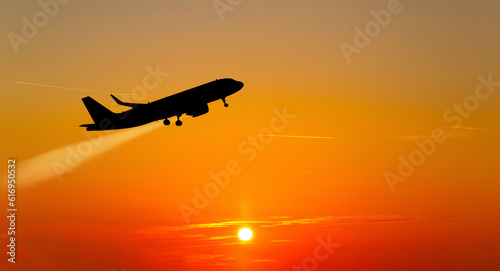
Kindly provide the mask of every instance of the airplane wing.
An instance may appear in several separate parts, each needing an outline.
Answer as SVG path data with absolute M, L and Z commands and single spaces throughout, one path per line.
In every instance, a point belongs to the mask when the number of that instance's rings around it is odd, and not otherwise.
M 142 105 L 144 104 L 136 103 L 129 103 L 123 102 L 117 98 L 113 95 L 111 93 L 111 97 L 115 100 L 116 103 L 120 105 L 127 106 L 134 108 L 134 109 L 141 105 Z

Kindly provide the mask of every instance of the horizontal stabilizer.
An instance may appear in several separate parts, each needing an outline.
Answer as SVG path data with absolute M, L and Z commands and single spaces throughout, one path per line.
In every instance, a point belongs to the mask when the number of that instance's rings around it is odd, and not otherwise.
M 86 130 L 89 131 L 97 131 L 100 129 L 97 129 L 97 125 L 95 124 L 83 124 L 79 126 L 82 127 L 86 127 Z

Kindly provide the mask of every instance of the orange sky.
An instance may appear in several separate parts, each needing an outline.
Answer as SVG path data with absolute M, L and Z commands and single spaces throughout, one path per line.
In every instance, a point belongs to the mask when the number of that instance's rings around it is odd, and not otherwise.
M 3 39 L 1 45 L 0 98 L 2 159 L 17 158 L 17 252 L 15 265 L 6 261 L 7 219 L 0 219 L 1 270 L 293 270 L 294 264 L 305 270 L 495 270 L 500 268 L 499 199 L 500 103 L 500 47 L 497 1 L 440 1 L 436 3 L 413 1 L 381 1 L 218 1 L 236 5 L 219 15 L 212 1 L 72 1 L 66 3 L 43 0 L 57 5 L 57 9 L 28 41 L 13 45 L 12 35 L 23 36 L 24 23 L 44 10 L 37 1 L 10 1 L 1 10 Z M 183 117 L 183 127 L 165 126 L 160 122 L 122 131 L 88 133 L 78 125 L 92 122 L 80 98 L 90 96 L 115 112 L 126 110 L 111 99 L 113 92 L 124 101 L 149 102 L 225 76 L 245 83 L 244 89 L 228 98 L 228 109 L 219 101 L 209 104 L 210 113 L 196 118 Z M 396 9 L 387 25 L 370 38 L 370 43 L 346 58 L 340 44 L 356 45 L 356 31 L 376 22 L 373 15 Z M 435 130 L 447 138 L 434 149 L 408 176 L 399 176 L 400 157 L 408 161 L 420 150 L 415 141 L 429 143 Z M 193 205 L 194 192 L 215 183 L 212 175 L 227 170 L 227 164 L 237 164 L 227 186 L 219 188 L 201 209 Z M 143 95 L 126 95 L 142 85 L 149 68 L 169 73 Z M 252 228 L 255 237 L 249 242 L 238 241 L 237 232 L 242 226 Z M 276 136 L 262 138 L 258 147 L 251 144 L 252 138 L 271 129 Z M 279 129 L 269 123 L 284 110 L 295 117 L 278 121 Z M 395 174 L 406 180 L 388 185 L 387 172 Z M 179 206 L 189 206 L 197 212 L 184 217 Z M 54 168 L 62 164 L 67 170 L 58 173 Z M 463 113 L 454 111 L 462 102 Z M 330 239 L 331 248 L 321 246 Z M 1 186 L 6 197 L 7 182 Z

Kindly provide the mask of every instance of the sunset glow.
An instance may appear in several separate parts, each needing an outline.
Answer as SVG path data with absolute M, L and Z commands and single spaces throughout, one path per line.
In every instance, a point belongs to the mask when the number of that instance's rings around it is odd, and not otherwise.
M 103 271 L 168 270 L 252 270 L 441 271 L 500 270 L 500 25 L 499 21 L 500 1 L 317 0 L 102 1 L 33 0 L 29 1 L 2 1 L 0 96 L 2 172 L 0 190 L 4 193 L 0 226 L 0 270 L 96 270 Z M 221 92 L 208 103 L 199 93 L 188 97 L 189 102 L 161 104 L 152 111 L 161 118 L 148 118 L 146 124 L 120 130 L 86 131 L 94 122 L 82 99 L 89 96 L 105 108 L 95 107 L 109 116 L 126 112 L 207 83 L 230 79 L 240 85 L 238 92 Z M 124 113 L 120 117 L 135 122 Z

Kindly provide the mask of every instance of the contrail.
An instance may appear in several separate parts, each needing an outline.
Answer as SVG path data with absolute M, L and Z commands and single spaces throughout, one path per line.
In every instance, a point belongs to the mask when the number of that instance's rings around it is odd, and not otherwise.
M 18 184 L 21 186 L 29 186 L 46 180 L 58 178 L 60 182 L 67 175 L 74 171 L 76 168 L 98 156 L 115 148 L 135 138 L 150 132 L 158 128 L 164 126 L 156 123 L 135 128 L 103 135 L 98 132 L 85 132 L 88 139 L 77 143 L 64 146 L 47 152 L 32 158 L 25 161 L 19 161 L 18 172 Z
M 8 81 L 12 83 L 27 85 L 36 86 L 37 86 L 53 88 L 64 89 L 80 91 L 98 93 L 107 93 L 103 91 L 90 90 L 86 89 L 75 88 L 65 87 L 50 85 L 34 83 L 27 82 L 13 81 Z M 128 93 L 120 93 L 116 92 L 115 94 L 126 95 L 136 95 L 138 94 Z
M 262 136 L 276 137 L 287 138 L 296 138 L 315 139 L 337 139 L 337 137 L 333 137 L 317 136 L 298 135 L 278 135 L 262 134 Z M 258 136 L 258 134 L 226 134 L 228 135 L 247 136 Z

